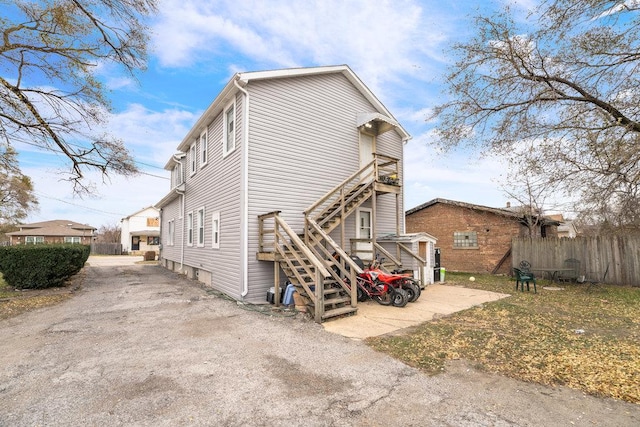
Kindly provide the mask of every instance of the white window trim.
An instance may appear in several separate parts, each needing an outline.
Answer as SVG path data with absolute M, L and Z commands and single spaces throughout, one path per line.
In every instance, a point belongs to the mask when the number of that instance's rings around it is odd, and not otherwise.
M 169 247 L 170 246 L 174 246 L 175 244 L 175 219 L 172 219 L 168 221 L 168 234 L 167 238 Z
M 234 101 L 227 105 L 223 112 L 223 135 L 222 142 L 223 158 L 235 151 L 236 147 L 237 116 L 236 103 L 234 98 Z M 234 115 L 234 125 L 232 139 L 233 145 L 231 149 L 227 151 L 228 134 L 227 130 L 228 126 L 227 114 L 230 109 L 233 109 Z
M 176 163 L 172 171 L 172 187 L 174 188 L 178 186 L 183 183 L 182 170 L 182 163 Z
M 189 153 L 189 164 L 190 176 L 196 175 L 195 174 L 197 170 L 197 140 L 190 146 Z
M 207 129 L 205 129 L 200 135 L 200 157 L 201 161 L 200 168 L 203 168 L 208 162 L 208 137 Z
M 83 241 L 82 240 L 80 236 L 65 236 L 64 239 L 64 243 L 79 244 Z
M 191 211 L 187 213 L 187 246 L 193 246 L 193 224 L 194 226 L 193 217 L 193 211 Z
M 25 244 L 43 244 L 44 242 L 44 236 L 25 236 Z M 31 239 L 34 240 L 30 242 L 27 240 Z
M 220 249 L 220 213 L 221 212 L 217 211 L 212 213 L 212 249 Z
M 205 209 L 206 208 L 202 207 L 197 210 L 197 218 L 196 222 L 197 224 L 196 228 L 197 234 L 197 247 L 205 247 Z
M 368 212 L 370 221 L 369 227 L 370 233 L 371 235 L 373 232 L 373 210 L 374 209 L 370 208 L 361 207 L 357 209 L 356 216 L 357 221 L 358 221 L 356 225 L 356 238 L 358 239 L 363 238 L 361 235 L 361 230 L 359 220 L 360 222 L 360 212 Z

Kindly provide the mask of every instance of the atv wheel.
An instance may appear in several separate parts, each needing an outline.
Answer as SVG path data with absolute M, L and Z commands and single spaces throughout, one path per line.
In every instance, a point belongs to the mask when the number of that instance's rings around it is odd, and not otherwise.
M 410 302 L 414 302 L 420 297 L 421 293 L 420 287 L 416 284 L 412 282 L 408 281 L 403 284 L 403 288 L 407 293 L 409 303 Z
M 386 306 L 391 305 L 393 301 L 392 296 L 393 298 L 393 289 L 390 289 L 389 291 L 381 295 L 376 295 L 372 297 L 375 301 L 382 305 Z
M 367 299 L 367 295 L 358 285 L 357 290 L 357 300 L 360 302 L 362 302 L 366 300 Z
M 393 306 L 398 307 L 403 307 L 407 305 L 408 301 L 408 297 L 407 293 L 404 289 L 398 288 L 394 288 L 392 292 L 391 293 L 391 297 Z

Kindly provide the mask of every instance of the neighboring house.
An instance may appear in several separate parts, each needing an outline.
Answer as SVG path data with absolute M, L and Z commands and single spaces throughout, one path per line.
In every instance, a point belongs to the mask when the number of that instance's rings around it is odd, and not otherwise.
M 19 230 L 5 234 L 10 237 L 10 245 L 22 244 L 65 243 L 74 243 L 90 245 L 92 241 L 96 228 L 86 224 L 82 224 L 67 220 L 54 220 L 50 221 L 19 225 Z
M 510 274 L 511 265 L 511 241 L 513 237 L 556 237 L 558 222 L 544 217 L 534 217 L 507 209 L 495 208 L 438 198 L 406 211 L 406 227 L 408 232 L 426 232 L 437 238 L 440 251 L 440 265 L 448 270 L 481 273 L 503 273 Z
M 150 206 L 121 219 L 121 242 L 123 251 L 135 255 L 143 254 L 148 251 L 154 251 L 159 254 L 159 241 L 160 229 L 159 210 L 152 206 Z
M 559 222 L 557 230 L 557 237 L 574 238 L 578 235 L 577 230 L 575 226 L 574 221 L 570 220 L 565 220 L 562 214 L 554 214 L 546 216 L 551 219 Z
M 403 181 L 403 145 L 411 137 L 347 65 L 242 73 L 235 74 L 180 143 L 178 151 L 164 167 L 172 172 L 171 190 L 156 206 L 161 209 L 161 263 L 169 269 L 182 272 L 239 300 L 265 303 L 268 290 L 291 280 L 305 297 L 317 321 L 354 311 L 357 304 L 355 292 L 343 283 L 342 278 L 360 270 L 347 253 L 356 253 L 367 261 L 377 254 L 385 258 L 389 267 L 414 271 L 417 278 L 431 266 L 434 239 L 426 235 L 404 236 Z

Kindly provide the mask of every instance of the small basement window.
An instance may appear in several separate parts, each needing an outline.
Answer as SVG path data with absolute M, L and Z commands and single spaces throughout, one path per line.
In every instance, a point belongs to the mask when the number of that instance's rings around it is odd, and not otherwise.
M 454 237 L 453 248 L 478 248 L 477 232 L 473 231 L 467 232 L 454 232 Z

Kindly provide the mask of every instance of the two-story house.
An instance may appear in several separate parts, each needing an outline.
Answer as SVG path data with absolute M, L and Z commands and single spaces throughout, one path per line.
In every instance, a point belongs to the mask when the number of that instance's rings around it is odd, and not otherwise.
M 149 206 L 121 219 L 121 243 L 123 251 L 135 255 L 140 255 L 149 251 L 153 251 L 159 254 L 159 235 L 160 231 L 159 214 L 159 210 L 153 206 Z
M 169 269 L 187 274 L 239 300 L 263 303 L 270 287 L 281 287 L 287 279 L 299 287 L 317 321 L 356 310 L 355 273 L 361 271 L 349 254 L 357 254 L 366 261 L 382 255 L 390 267 L 413 271 L 426 285 L 431 278 L 423 273 L 431 268 L 434 239 L 420 235 L 404 236 L 403 181 L 403 145 L 411 137 L 383 105 L 347 65 L 240 73 L 235 74 L 187 134 L 165 166 L 172 174 L 170 191 L 158 204 L 161 220 L 161 263 Z

